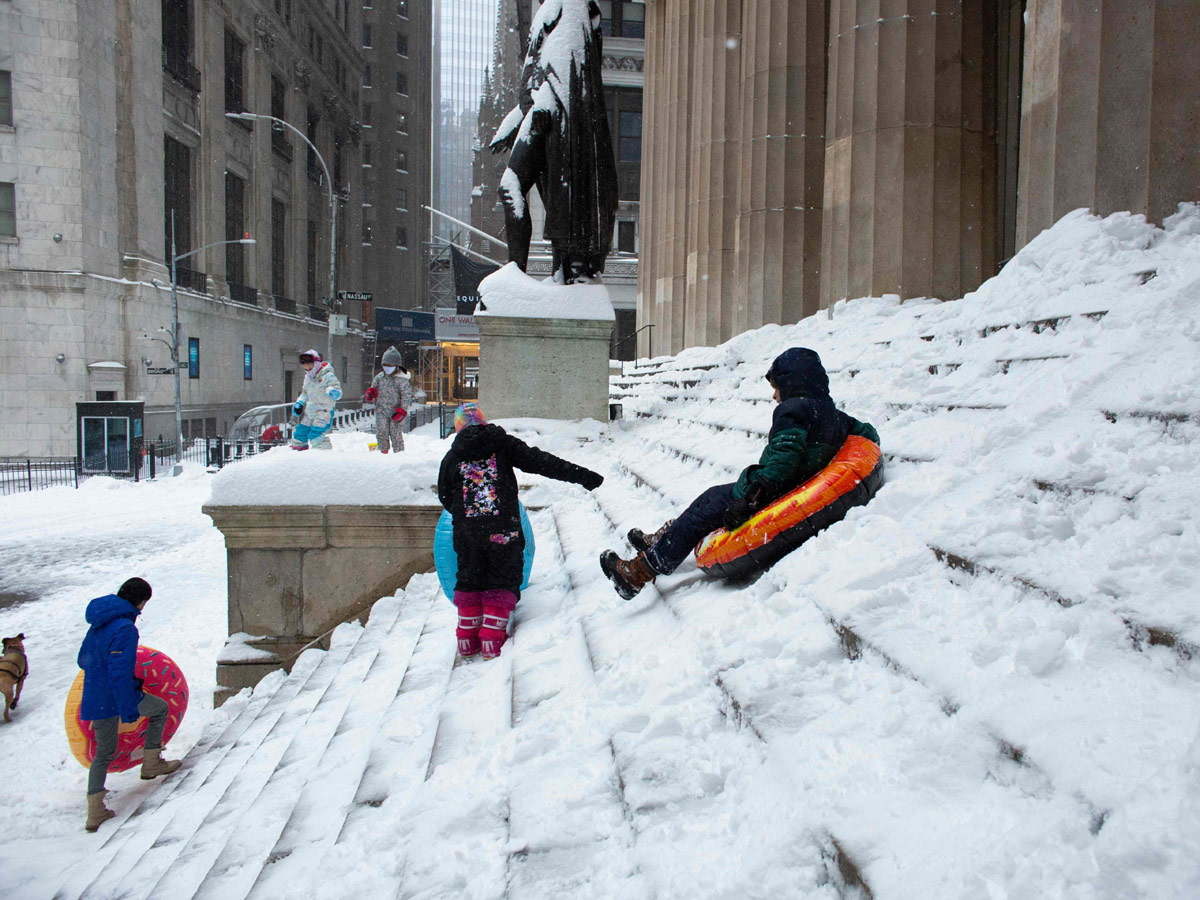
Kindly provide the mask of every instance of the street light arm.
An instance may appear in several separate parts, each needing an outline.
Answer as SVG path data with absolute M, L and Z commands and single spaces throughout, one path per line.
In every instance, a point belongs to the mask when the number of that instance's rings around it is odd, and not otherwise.
M 226 112 L 227 118 L 249 121 L 261 119 L 268 120 L 288 129 L 301 138 L 313 152 L 322 167 L 329 190 L 331 205 L 333 202 L 333 183 L 327 166 L 320 152 L 310 139 L 300 129 L 283 119 L 269 115 L 246 112 Z
M 250 238 L 242 238 L 244 239 L 218 241 L 207 244 L 201 247 L 183 254 L 180 254 L 173 257 L 173 261 L 177 262 L 211 248 L 218 246 L 230 244 L 243 244 L 252 245 L 256 244 L 256 239 Z

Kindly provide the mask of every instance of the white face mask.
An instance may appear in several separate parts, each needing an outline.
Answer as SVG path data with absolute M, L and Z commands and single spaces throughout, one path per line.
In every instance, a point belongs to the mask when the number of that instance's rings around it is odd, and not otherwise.
M 386 365 L 382 367 L 385 374 L 390 375 L 394 374 L 396 370 L 396 366 L 390 366 Z

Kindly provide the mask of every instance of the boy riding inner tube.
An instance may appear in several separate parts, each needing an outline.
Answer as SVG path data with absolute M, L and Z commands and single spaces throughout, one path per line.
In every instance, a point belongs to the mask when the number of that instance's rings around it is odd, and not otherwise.
M 866 504 L 881 486 L 883 466 L 880 446 L 868 438 L 851 434 L 829 464 L 801 486 L 772 502 L 735 529 L 720 528 L 708 535 L 694 551 L 698 566 L 704 571 L 726 578 L 736 578 L 764 571 L 810 538 L 845 516 L 852 507 Z

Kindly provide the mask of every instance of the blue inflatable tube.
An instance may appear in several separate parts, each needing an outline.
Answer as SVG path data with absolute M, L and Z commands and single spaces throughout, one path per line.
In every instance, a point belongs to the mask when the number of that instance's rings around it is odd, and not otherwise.
M 433 551 L 437 575 L 446 599 L 452 600 L 457 578 L 458 562 L 453 543 L 452 518 L 448 511 L 443 510 L 436 527 Z M 523 504 L 519 504 L 520 520 L 525 542 L 523 572 L 522 591 L 528 586 L 534 557 L 535 544 L 531 524 Z

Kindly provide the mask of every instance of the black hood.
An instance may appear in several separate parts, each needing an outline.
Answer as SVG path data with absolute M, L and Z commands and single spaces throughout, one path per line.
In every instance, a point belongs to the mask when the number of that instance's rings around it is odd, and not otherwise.
M 480 425 L 470 425 L 463 428 L 454 439 L 452 446 L 453 451 L 464 459 L 481 459 L 490 456 L 499 446 L 502 439 L 506 433 L 502 427 L 491 423 Z
M 796 397 L 822 398 L 829 396 L 829 380 L 818 354 L 809 348 L 794 347 L 783 352 L 775 359 L 766 375 L 767 380 L 780 391 L 781 401 Z

